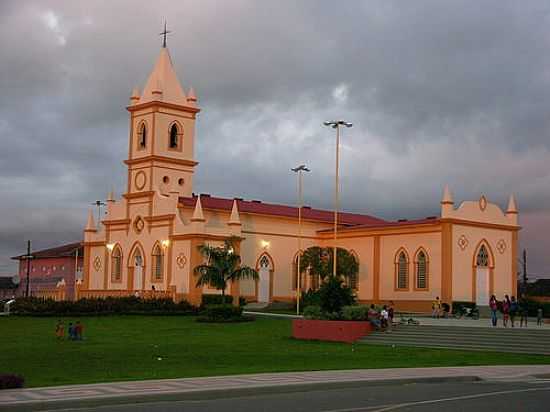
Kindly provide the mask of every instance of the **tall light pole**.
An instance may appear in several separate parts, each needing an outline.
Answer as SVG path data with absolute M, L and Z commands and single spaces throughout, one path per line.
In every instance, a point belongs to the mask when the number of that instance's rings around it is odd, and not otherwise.
M 334 220 L 334 234 L 333 267 L 333 276 L 336 277 L 337 273 L 337 223 L 339 204 L 339 151 L 340 133 L 340 129 L 343 125 L 348 128 L 352 127 L 352 123 L 341 120 L 335 121 L 326 121 L 322 124 L 325 126 L 330 127 L 336 130 L 336 149 L 335 182 L 335 197 Z
M 301 284 L 301 273 L 300 266 L 302 250 L 302 219 L 303 197 L 303 172 L 310 172 L 310 169 L 303 165 L 295 167 L 290 170 L 297 173 L 298 181 L 298 227 L 299 225 L 298 234 L 298 248 L 297 271 L 296 300 L 297 298 L 296 311 L 298 316 L 300 312 Z

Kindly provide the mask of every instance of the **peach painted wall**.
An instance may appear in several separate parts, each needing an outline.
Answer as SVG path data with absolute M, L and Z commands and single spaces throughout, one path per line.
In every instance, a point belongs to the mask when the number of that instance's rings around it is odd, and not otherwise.
M 373 297 L 373 279 L 374 257 L 374 237 L 363 237 L 361 238 L 357 238 L 339 239 L 337 242 L 338 247 L 346 249 L 349 251 L 353 250 L 357 254 L 359 262 L 358 287 L 357 296 L 359 300 L 371 300 Z M 335 244 L 326 240 L 321 246 L 332 246 Z
M 474 257 L 477 252 L 476 248 L 481 240 L 485 239 L 488 243 L 495 259 L 494 278 L 494 292 L 500 300 L 505 294 L 511 294 L 512 272 L 512 232 L 507 230 L 476 227 L 456 224 L 453 224 L 452 229 L 453 249 L 453 299 L 456 300 L 472 301 L 472 281 Z M 504 253 L 500 253 L 497 248 L 497 243 L 502 239 L 506 244 L 506 249 Z M 467 246 L 463 251 L 459 244 L 459 240 L 463 235 L 467 241 Z
M 437 296 L 441 295 L 441 232 L 433 232 L 431 233 L 422 233 L 402 235 L 391 235 L 381 236 L 380 241 L 380 300 L 431 300 Z M 427 291 L 414 291 L 415 268 L 414 261 L 416 251 L 422 246 L 427 252 L 429 260 L 429 271 L 428 275 L 429 287 Z M 409 255 L 409 287 L 408 291 L 395 291 L 395 257 L 398 250 L 403 247 Z

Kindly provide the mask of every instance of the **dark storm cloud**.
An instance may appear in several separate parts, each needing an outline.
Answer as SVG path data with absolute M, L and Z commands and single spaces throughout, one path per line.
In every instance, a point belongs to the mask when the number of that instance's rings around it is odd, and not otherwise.
M 550 7 L 546 1 L 517 2 L 513 1 L 365 1 L 361 2 L 299 1 L 256 2 L 249 0 L 224 1 L 132 2 L 9 1 L 0 3 L 0 194 L 0 270 L 12 268 L 5 257 L 19 252 L 30 237 L 41 247 L 79 238 L 89 203 L 106 195 L 113 185 L 119 194 L 124 188 L 128 117 L 125 109 L 132 87 L 142 87 L 160 48 L 157 34 L 165 16 L 172 31 L 168 41 L 176 69 L 186 90 L 194 85 L 202 108 L 197 125 L 197 158 L 200 162 L 195 191 L 289 203 L 295 200 L 295 181 L 288 169 L 306 161 L 314 171 L 307 176 L 306 203 L 321 207 L 332 207 L 334 136 L 319 125 L 325 119 L 342 116 L 356 124 L 342 136 L 342 193 L 344 208 L 389 218 L 436 215 L 442 186 L 449 182 L 457 200 L 476 198 L 483 192 L 504 207 L 509 193 L 515 192 L 525 219 L 524 244 L 541 254 L 549 220 L 550 102 Z M 535 270 L 544 271 L 549 262 L 539 256 Z

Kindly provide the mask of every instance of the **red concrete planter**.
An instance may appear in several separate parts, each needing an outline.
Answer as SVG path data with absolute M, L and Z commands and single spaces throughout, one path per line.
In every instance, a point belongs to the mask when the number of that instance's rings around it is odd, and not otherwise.
M 342 321 L 320 320 L 294 319 L 292 325 L 292 336 L 297 339 L 312 340 L 331 341 L 352 343 L 362 337 L 367 335 L 372 332 L 373 328 L 371 324 L 367 321 Z

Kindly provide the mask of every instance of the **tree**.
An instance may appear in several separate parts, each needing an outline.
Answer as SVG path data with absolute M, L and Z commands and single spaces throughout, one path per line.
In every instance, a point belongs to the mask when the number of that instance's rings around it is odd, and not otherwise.
M 223 246 L 216 247 L 203 244 L 198 247 L 199 251 L 206 259 L 206 263 L 199 265 L 194 268 L 194 275 L 198 276 L 197 287 L 202 286 L 209 286 L 222 292 L 222 301 L 225 305 L 225 292 L 229 282 L 245 279 L 259 280 L 259 276 L 256 270 L 248 266 L 242 266 L 240 256 L 236 254 L 233 246 L 235 239 L 232 238 L 225 241 Z
M 333 276 L 333 264 L 334 248 L 323 248 L 315 246 L 305 250 L 300 260 L 300 271 L 303 272 L 309 271 L 310 276 L 318 276 L 321 280 L 325 280 L 325 278 Z M 345 249 L 341 248 L 337 248 L 337 278 L 347 278 L 357 276 L 359 267 L 357 260 L 354 256 Z

